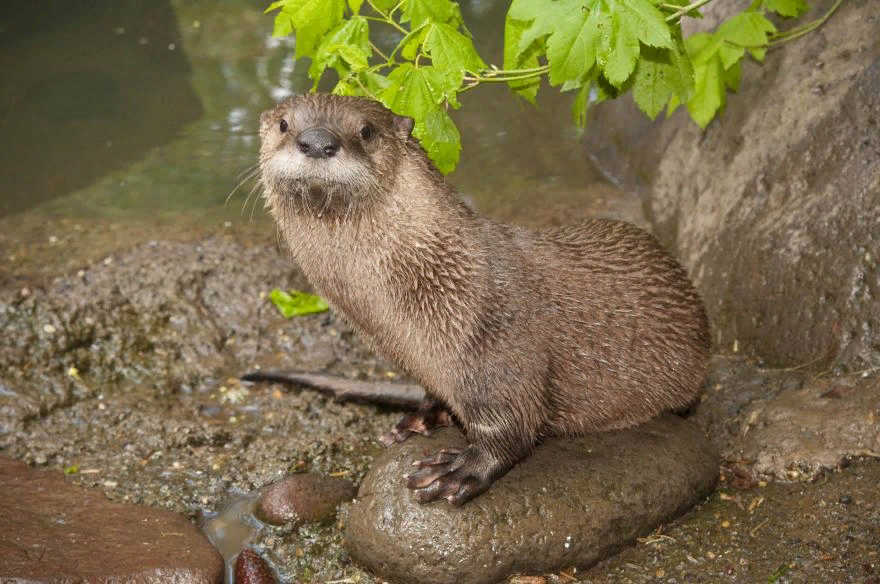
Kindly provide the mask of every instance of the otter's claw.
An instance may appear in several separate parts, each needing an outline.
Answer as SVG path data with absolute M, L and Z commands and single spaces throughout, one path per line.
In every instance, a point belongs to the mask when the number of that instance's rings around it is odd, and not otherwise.
M 406 476 L 408 488 L 415 490 L 417 500 L 422 503 L 443 499 L 454 505 L 460 505 L 472 499 L 487 489 L 494 481 L 489 465 L 485 464 L 481 455 L 472 447 L 462 449 L 454 448 L 444 449 L 429 458 L 414 462 L 414 466 L 420 467 L 418 471 Z

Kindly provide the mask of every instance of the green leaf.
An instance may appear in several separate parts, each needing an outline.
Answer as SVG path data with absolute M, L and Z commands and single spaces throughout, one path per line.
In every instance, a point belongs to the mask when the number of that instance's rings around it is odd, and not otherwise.
M 809 10 L 809 6 L 806 0 L 764 0 L 764 6 L 765 10 L 774 12 L 785 18 L 797 18 L 803 15 Z
M 335 85 L 331 92 L 332 94 L 337 95 L 355 96 L 363 94 L 361 88 L 349 78 L 343 78 Z
M 769 35 L 776 32 L 776 27 L 762 13 L 747 11 L 737 15 L 722 24 L 715 33 L 715 39 L 722 44 L 718 49 L 718 53 L 726 70 L 742 59 L 747 48 L 756 60 L 763 61 L 769 40 Z
M 717 34 L 697 33 L 685 39 L 684 45 L 694 67 L 694 93 L 687 102 L 687 107 L 691 116 L 701 127 L 705 128 L 723 106 L 726 99 L 726 95 L 723 77 L 724 69 L 719 53 L 720 44 L 718 40 Z M 673 98 L 670 102 L 670 113 L 678 104 Z
M 527 22 L 512 18 L 509 10 L 505 23 L 504 42 L 504 57 L 503 66 L 505 70 L 512 70 L 538 67 L 539 63 L 537 55 L 539 43 L 534 42 L 522 53 L 518 49 L 522 33 L 530 26 Z M 523 80 L 517 80 L 508 82 L 509 87 L 519 95 L 534 105 L 540 85 L 540 78 L 536 77 Z
M 486 65 L 477 53 L 471 40 L 462 34 L 453 26 L 443 23 L 434 23 L 429 27 L 424 40 L 424 46 L 431 58 L 433 64 L 440 69 L 461 74 L 468 72 L 478 72 L 485 69 Z
M 742 60 L 745 54 L 745 48 L 739 46 L 726 43 L 721 43 L 718 47 L 717 54 L 721 60 L 723 68 L 727 69 L 731 67 Z
M 453 19 L 458 13 L 454 4 L 449 0 L 404 0 L 401 9 L 402 11 L 401 22 L 411 22 L 412 29 L 430 22 L 446 23 Z
M 354 16 L 337 25 L 333 30 L 323 38 L 317 48 L 308 72 L 310 77 L 316 84 L 327 67 L 334 67 L 341 77 L 350 69 L 357 70 L 366 69 L 368 65 L 368 59 L 372 53 L 369 41 L 369 28 L 367 19 L 361 16 Z
M 268 296 L 269 300 L 276 306 L 284 318 L 291 318 L 295 316 L 299 316 L 325 312 L 330 309 L 326 301 L 319 296 L 296 290 L 292 290 L 288 293 L 276 288 L 271 291 Z
M 371 71 L 364 71 L 359 73 L 358 78 L 360 82 L 366 89 L 367 95 L 376 99 L 378 99 L 382 92 L 391 84 L 387 77 Z
M 454 96 L 455 91 L 459 86 L 457 82 L 444 72 L 430 66 L 416 67 L 411 63 L 402 63 L 388 75 L 389 85 L 381 92 L 381 101 L 393 111 L 401 115 L 412 117 L 418 122 L 424 120 L 428 113 L 436 108 L 450 95 Z
M 79 466 L 77 465 L 73 465 L 66 467 L 64 470 L 64 474 L 69 475 L 75 474 L 80 471 L 79 470 Z
M 725 70 L 722 74 L 725 85 L 733 92 L 737 92 L 739 88 L 739 84 L 741 79 L 742 63 L 740 62 Z
M 766 55 L 767 49 L 762 47 L 763 48 L 750 48 L 749 51 L 753 58 L 759 62 L 763 62 Z
M 644 60 L 639 63 L 633 87 L 633 99 L 637 106 L 649 117 L 653 119 L 665 108 L 674 92 L 665 75 L 668 65 L 654 61 Z
M 655 47 L 672 48 L 673 42 L 669 24 L 665 20 L 664 16 L 657 7 L 647 0 L 617 0 L 617 6 L 612 5 L 612 10 L 620 13 L 623 20 L 620 25 L 634 29 L 637 37 L 644 44 Z
M 377 8 L 382 11 L 386 12 L 398 4 L 398 0 L 372 0 L 372 4 Z
M 688 87 L 693 85 L 692 74 L 690 79 L 686 79 L 686 74 L 674 60 L 674 55 L 672 51 L 664 49 L 652 49 L 644 54 L 636 70 L 633 87 L 633 98 L 637 106 L 649 117 L 653 120 L 667 106 L 672 96 L 687 95 Z
M 569 80 L 563 83 L 560 88 L 560 92 L 566 92 L 580 89 L 586 84 L 587 76 L 582 79 L 574 80 Z
M 551 85 L 558 85 L 569 80 L 579 80 L 585 72 L 591 69 L 596 60 L 596 54 L 601 38 L 610 37 L 612 25 L 610 15 L 598 9 L 584 10 L 579 0 L 561 0 L 558 3 L 560 11 L 554 16 L 556 20 L 555 29 L 547 40 L 547 57 L 550 67 L 549 77 Z M 523 38 L 528 38 L 527 33 Z
M 289 15 L 283 12 L 277 14 L 274 21 L 273 30 L 273 36 L 278 37 L 284 37 L 289 36 L 292 34 L 294 26 L 293 21 Z
M 516 20 L 527 22 L 535 20 L 551 6 L 555 2 L 552 0 L 513 0 L 507 12 L 507 17 Z
M 348 0 L 348 4 L 352 14 L 357 15 L 362 5 L 364 0 Z
M 723 106 L 726 98 L 723 76 L 723 68 L 720 57 L 717 56 L 699 65 L 695 66 L 694 70 L 695 78 L 694 95 L 687 103 L 687 108 L 692 117 L 701 128 L 705 128 Z
M 732 43 L 744 48 L 766 47 L 769 41 L 768 35 L 776 32 L 776 27 L 761 13 L 748 11 L 736 15 L 719 26 L 715 34 L 726 42 Z
M 353 45 L 334 45 L 329 48 L 334 51 L 339 57 L 349 65 L 352 70 L 357 71 L 363 70 L 369 67 L 368 61 L 369 55 L 360 47 Z
M 443 109 L 433 109 L 425 116 L 421 122 L 416 124 L 413 134 L 420 140 L 422 145 L 437 167 L 444 174 L 451 172 L 456 166 L 459 160 L 461 147 L 461 141 L 459 131 L 449 115 Z
M 670 25 L 666 23 L 663 14 L 648 0 L 573 0 L 559 0 L 552 9 L 537 13 L 531 27 L 520 34 L 519 48 L 521 52 L 532 42 L 547 34 L 547 56 L 550 66 L 550 83 L 556 85 L 579 78 L 598 61 L 602 73 L 611 85 L 619 88 L 633 75 L 641 50 L 641 45 L 672 48 L 673 42 Z M 518 13 L 531 14 L 523 6 L 517 6 Z
M 513 6 L 528 5 L 534 7 L 540 6 L 540 10 L 518 10 L 514 12 L 515 19 L 530 23 L 521 31 L 517 49 L 518 54 L 525 54 L 535 42 L 546 37 L 557 30 L 566 14 L 575 10 L 580 13 L 585 14 L 581 6 L 575 1 L 572 7 L 572 0 L 548 1 L 540 2 L 536 0 L 533 4 L 526 0 Z
M 283 33 L 275 36 L 285 36 L 289 34 L 291 26 L 296 35 L 296 57 L 313 57 L 319 42 L 326 33 L 338 25 L 343 17 L 346 5 L 346 0 L 283 0 L 283 4 L 276 3 L 271 6 L 279 5 L 283 10 L 276 16 L 275 31 Z
M 695 67 L 715 58 L 723 45 L 725 41 L 716 34 L 698 33 L 688 37 L 685 41 L 686 46 L 692 62 Z
M 269 5 L 264 11 L 264 14 L 271 12 L 283 7 L 287 2 L 287 0 L 276 0 Z
M 626 8 L 622 4 L 611 12 L 611 35 L 603 35 L 597 59 L 602 67 L 604 75 L 609 82 L 616 87 L 620 87 L 630 76 L 634 70 L 640 51 L 640 46 L 637 29 L 633 24 Z

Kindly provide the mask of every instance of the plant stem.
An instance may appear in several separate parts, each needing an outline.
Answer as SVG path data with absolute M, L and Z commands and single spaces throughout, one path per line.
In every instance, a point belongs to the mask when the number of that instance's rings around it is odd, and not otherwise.
M 824 24 L 839 7 L 844 0 L 837 0 L 823 16 L 809 23 L 781 33 L 773 34 L 768 46 L 777 46 L 790 41 L 795 40 L 815 30 Z
M 354 76 L 355 80 L 360 87 L 364 94 L 369 97 L 378 101 L 380 99 L 369 91 L 369 90 L 363 83 L 358 76 Z
M 503 83 L 534 78 L 539 78 L 549 71 L 549 66 L 543 66 L 532 69 L 514 70 L 505 71 L 501 70 L 496 70 L 487 74 L 469 74 L 464 77 L 464 81 L 475 86 L 481 83 Z
M 494 67 L 489 71 L 482 75 L 486 77 L 494 77 L 500 75 L 511 75 L 509 74 L 517 75 L 531 73 L 543 73 L 549 71 L 549 66 L 544 65 L 532 68 L 504 70 Z
M 390 61 L 390 58 L 386 55 L 371 41 L 369 43 L 373 51 L 377 53 L 380 57 L 386 61 Z
M 375 5 L 371 0 L 367 0 L 367 4 L 377 13 L 384 18 L 386 23 L 392 26 L 405 35 L 409 33 L 406 29 L 402 27 L 395 21 L 391 18 L 390 14 L 385 13 L 377 7 Z
M 697 9 L 712 1 L 713 0 L 697 0 L 687 6 L 680 8 L 677 12 L 665 18 L 666 22 L 672 22 L 680 18 L 685 15 L 689 12 L 693 10 Z

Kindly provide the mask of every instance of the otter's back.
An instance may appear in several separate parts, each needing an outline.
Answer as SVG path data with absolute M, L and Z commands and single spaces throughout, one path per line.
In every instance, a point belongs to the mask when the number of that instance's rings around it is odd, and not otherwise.
M 540 232 L 536 237 L 534 260 L 535 269 L 554 284 L 541 291 L 549 320 L 555 321 L 549 392 L 557 415 L 552 424 L 558 433 L 594 431 L 624 427 L 647 420 L 665 410 L 685 407 L 695 398 L 704 376 L 709 347 L 708 323 L 703 303 L 680 264 L 647 231 L 623 222 L 599 219 Z

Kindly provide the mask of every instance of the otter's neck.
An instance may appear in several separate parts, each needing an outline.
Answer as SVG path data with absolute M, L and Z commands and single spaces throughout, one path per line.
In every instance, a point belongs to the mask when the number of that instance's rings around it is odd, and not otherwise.
M 486 251 L 481 239 L 482 220 L 473 213 L 447 183 L 419 156 L 403 156 L 394 182 L 381 191 L 372 194 L 368 205 L 358 205 L 359 212 L 344 221 L 329 220 L 306 213 L 297 213 L 294 206 L 273 210 L 292 254 L 311 283 L 337 309 L 345 313 L 361 332 L 383 346 L 386 352 L 405 359 L 400 353 L 406 343 L 418 338 L 426 342 L 425 350 L 434 350 L 444 345 L 443 340 L 454 342 L 448 331 L 468 331 L 473 323 L 463 321 L 478 314 L 479 294 L 487 273 Z

